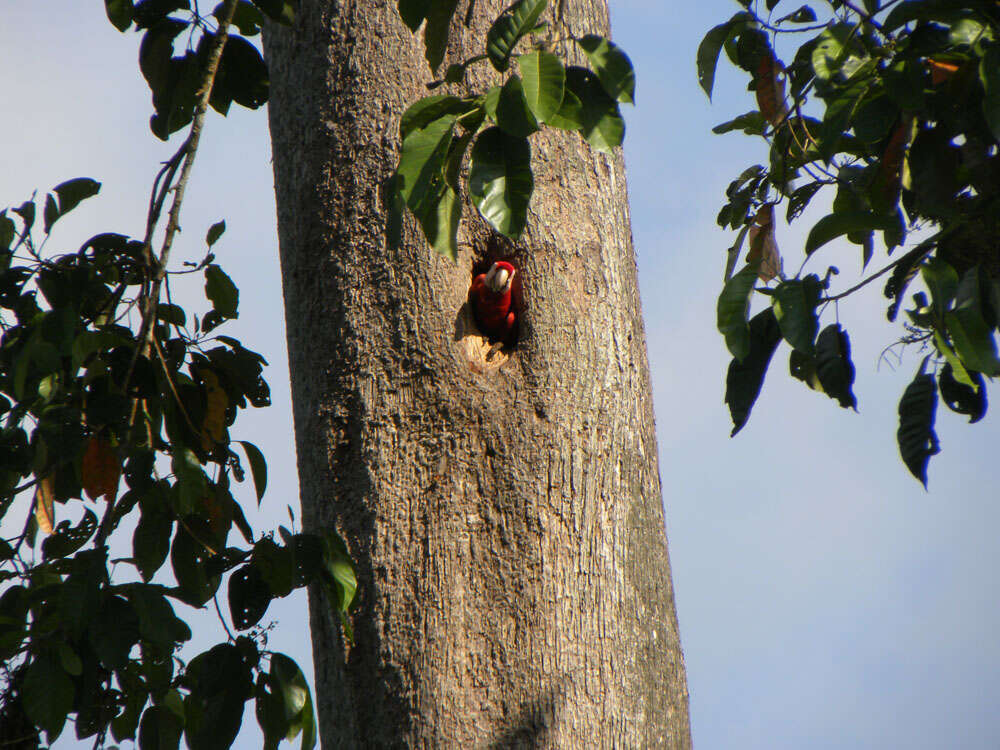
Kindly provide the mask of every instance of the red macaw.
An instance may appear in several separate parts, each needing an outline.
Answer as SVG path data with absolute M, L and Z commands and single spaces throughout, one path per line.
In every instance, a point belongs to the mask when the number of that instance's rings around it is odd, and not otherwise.
M 516 271 L 513 265 L 505 261 L 498 261 L 485 273 L 481 273 L 475 277 L 469 291 L 468 300 L 476 323 L 481 333 L 492 342 L 501 342 L 506 345 L 512 345 L 517 339 L 517 293 L 514 282 Z

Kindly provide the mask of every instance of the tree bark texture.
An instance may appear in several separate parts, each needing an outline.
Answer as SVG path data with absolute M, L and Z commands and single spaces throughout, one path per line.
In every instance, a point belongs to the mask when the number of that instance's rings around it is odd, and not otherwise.
M 338 527 L 358 564 L 359 592 L 353 645 L 343 644 L 335 617 L 321 595 L 311 597 L 311 620 L 323 748 L 689 747 L 688 700 L 665 537 L 649 380 L 622 158 L 598 154 L 576 134 L 548 130 L 532 137 L 535 189 L 526 237 L 515 245 L 497 238 L 468 204 L 459 237 L 462 250 L 457 264 L 432 252 L 409 218 L 402 247 L 388 247 L 379 185 L 393 172 L 399 147 L 398 120 L 407 104 L 428 93 L 423 44 L 403 25 L 391 0 L 303 0 L 294 29 L 270 28 L 265 42 L 273 86 L 270 114 L 297 449 L 305 528 Z M 498 367 L 477 366 L 463 337 L 463 308 L 475 263 L 513 257 L 525 286 L 519 343 Z M 477 0 L 466 29 L 464 3 L 457 10 L 445 65 L 483 50 L 488 25 L 503 6 L 496 0 Z M 609 32 L 605 0 L 582 0 L 566 5 L 554 35 Z M 475 81 L 480 91 L 489 77 L 485 69 Z

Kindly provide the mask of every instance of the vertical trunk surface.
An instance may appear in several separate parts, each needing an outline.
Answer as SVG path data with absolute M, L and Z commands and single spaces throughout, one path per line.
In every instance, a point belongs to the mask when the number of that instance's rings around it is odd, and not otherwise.
M 410 223 L 401 248 L 387 246 L 378 185 L 392 172 L 398 150 L 398 117 L 430 78 L 420 42 L 401 23 L 391 0 L 303 0 L 294 30 L 271 29 L 265 44 L 274 88 L 270 105 L 282 264 L 304 523 L 309 527 L 336 526 L 343 532 L 356 559 L 360 584 L 354 646 L 345 647 L 323 598 L 312 598 L 311 615 L 323 747 L 508 747 L 690 747 L 687 694 L 665 539 L 649 382 L 622 161 L 593 152 L 576 134 L 545 131 L 531 139 L 536 182 L 528 231 L 517 247 L 500 243 L 468 207 L 460 233 L 461 253 L 457 264 L 432 253 Z M 472 366 L 461 328 L 473 262 L 510 255 L 522 271 L 524 307 L 519 346 L 499 368 Z M 454 22 L 447 63 L 481 51 L 489 21 L 502 6 L 497 0 L 478 0 L 468 29 Z M 580 0 L 566 6 L 557 35 L 608 32 L 606 0 Z

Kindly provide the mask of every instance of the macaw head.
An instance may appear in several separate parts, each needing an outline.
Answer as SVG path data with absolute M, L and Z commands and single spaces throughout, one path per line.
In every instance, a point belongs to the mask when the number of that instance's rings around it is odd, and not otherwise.
M 503 261 L 499 261 L 494 263 L 486 275 L 485 280 L 486 286 L 492 291 L 497 294 L 504 293 L 510 291 L 514 276 L 516 272 L 514 267 L 510 263 Z

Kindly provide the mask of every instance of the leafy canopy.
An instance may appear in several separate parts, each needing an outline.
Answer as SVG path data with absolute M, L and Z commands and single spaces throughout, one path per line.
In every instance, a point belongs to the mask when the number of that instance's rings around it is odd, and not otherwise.
M 267 70 L 250 37 L 259 33 L 264 16 L 287 23 L 295 12 L 291 2 L 228 0 L 203 17 L 184 0 L 106 0 L 107 17 L 121 32 L 133 28 L 143 35 L 138 64 L 153 93 L 152 133 L 163 140 L 189 126 L 189 134 L 154 179 L 144 237 L 106 231 L 67 251 L 55 230 L 60 219 L 100 192 L 101 184 L 92 178 L 71 179 L 0 214 L 0 519 L 23 532 L 0 543 L 0 745 L 35 748 L 56 741 L 71 718 L 77 738 L 95 737 L 95 747 L 131 739 L 141 748 L 178 748 L 182 736 L 192 750 L 230 747 L 239 732 L 246 702 L 252 699 L 268 749 L 301 735 L 303 748 L 316 746 L 316 723 L 309 687 L 294 660 L 266 649 L 266 628 L 259 624 L 272 600 L 315 581 L 326 591 L 350 636 L 348 613 L 357 584 L 345 544 L 333 531 L 309 535 L 279 528 L 279 539 L 253 534 L 237 495 L 260 503 L 267 488 L 267 461 L 254 443 L 232 437 L 239 411 L 271 403 L 262 357 L 220 330 L 239 314 L 239 290 L 214 257 L 226 222 L 208 227 L 202 259 L 175 269 L 169 261 L 183 195 L 208 105 L 225 115 L 232 103 L 255 109 L 268 100 Z M 183 608 L 203 606 L 214 601 L 226 638 L 184 663 L 178 652 L 192 636 Z M 171 302 L 170 286 L 180 273 L 203 281 L 208 306 L 200 314 Z M 230 628 L 217 601 L 225 577 Z M 168 220 L 159 250 L 151 241 L 164 214 Z M 248 494 L 235 487 L 248 477 L 255 488 Z M 134 528 L 130 544 L 121 527 Z
M 518 0 L 498 17 L 487 33 L 484 53 L 450 65 L 443 77 L 427 85 L 432 90 L 445 86 L 462 88 L 462 95 L 431 95 L 411 104 L 400 120 L 401 151 L 397 169 L 385 193 L 390 216 L 390 241 L 399 242 L 404 208 L 409 209 L 432 248 L 453 260 L 457 257 L 457 235 L 462 213 L 462 178 L 465 174 L 467 194 L 483 218 L 500 234 L 516 241 L 524 231 L 534 183 L 531 161 L 530 137 L 544 126 L 579 132 L 595 150 L 609 153 L 623 142 L 625 128 L 618 103 L 634 103 L 635 75 L 627 54 L 609 40 L 592 34 L 553 41 L 549 23 L 540 21 L 547 8 L 547 0 Z M 398 0 L 399 14 L 414 33 L 423 24 L 426 56 L 433 72 L 443 61 L 447 27 L 457 6 L 452 0 Z M 469 93 L 463 85 L 469 66 L 488 61 L 495 73 L 496 84 L 485 91 Z M 589 68 L 567 64 L 571 43 L 587 59 Z M 469 161 L 467 172 L 462 169 L 468 151 Z
M 710 98 L 721 54 L 747 75 L 757 107 L 715 127 L 714 133 L 739 132 L 766 140 L 769 164 L 751 166 L 730 184 L 717 223 L 738 233 L 728 255 L 726 279 L 718 301 L 718 326 L 733 357 L 727 380 L 726 396 L 736 433 L 746 424 L 776 347 L 784 340 L 791 348 L 789 366 L 792 376 L 848 408 L 856 408 L 848 332 L 834 321 L 820 330 L 820 317 L 836 313 L 837 303 L 868 283 L 884 277 L 889 321 L 895 321 L 910 285 L 919 278 L 926 290 L 914 292 L 899 344 L 930 349 L 899 403 L 898 447 L 905 466 L 926 486 L 928 460 L 940 450 L 934 428 L 939 393 L 949 409 L 976 422 L 987 412 L 986 381 L 1000 374 L 995 336 L 1000 316 L 1000 7 L 986 0 L 864 0 L 860 4 L 838 0 L 791 9 L 778 0 L 742 0 L 743 9 L 707 32 L 699 47 L 696 62 L 698 81 Z M 810 228 L 804 249 L 806 260 L 827 243 L 844 239 L 859 249 L 860 281 L 841 293 L 830 288 L 839 268 L 787 278 L 776 240 L 774 215 L 783 203 L 787 223 L 798 220 L 809 203 L 821 192 L 832 198 L 832 211 Z M 755 291 L 770 297 L 770 306 L 750 319 L 750 301 Z M 878 240 L 888 260 L 878 271 L 868 272 Z M 905 245 L 914 233 L 920 241 Z

